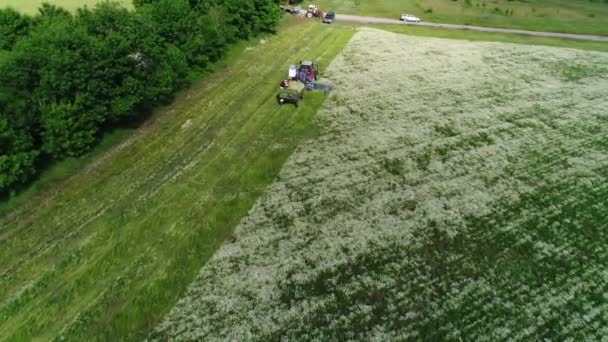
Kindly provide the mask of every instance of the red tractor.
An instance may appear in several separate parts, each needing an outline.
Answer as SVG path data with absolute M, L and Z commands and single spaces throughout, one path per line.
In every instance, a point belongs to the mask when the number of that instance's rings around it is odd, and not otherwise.
M 306 15 L 306 17 L 310 18 L 314 17 L 323 18 L 324 16 L 324 14 L 322 10 L 317 6 L 312 4 L 311 3 L 308 7 Z

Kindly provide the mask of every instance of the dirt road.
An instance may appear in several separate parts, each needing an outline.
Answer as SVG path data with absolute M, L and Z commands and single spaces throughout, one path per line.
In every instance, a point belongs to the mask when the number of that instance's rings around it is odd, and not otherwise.
M 504 33 L 557 38 L 583 40 L 604 42 L 608 42 L 608 36 L 582 35 L 578 34 L 558 33 L 552 32 L 532 31 L 512 29 L 495 28 L 474 26 L 451 24 L 431 23 L 427 22 L 415 23 L 405 23 L 396 19 L 381 18 L 361 16 L 340 14 L 336 14 L 336 21 L 365 23 L 374 24 L 391 24 L 412 25 L 432 27 L 452 29 L 467 30 L 487 32 Z

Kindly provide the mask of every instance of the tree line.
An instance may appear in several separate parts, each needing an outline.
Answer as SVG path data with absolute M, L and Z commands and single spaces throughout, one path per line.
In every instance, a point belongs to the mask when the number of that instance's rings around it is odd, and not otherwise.
M 103 2 L 93 8 L 83 8 L 73 13 L 51 4 L 42 4 L 37 15 L 28 16 L 11 9 L 0 9 L 0 196 L 15 190 L 35 177 L 42 164 L 84 154 L 96 144 L 104 131 L 170 100 L 178 89 L 186 87 L 189 73 L 203 70 L 223 56 L 230 44 L 262 32 L 273 32 L 280 18 L 279 0 L 134 0 L 134 10 L 128 10 L 113 2 Z

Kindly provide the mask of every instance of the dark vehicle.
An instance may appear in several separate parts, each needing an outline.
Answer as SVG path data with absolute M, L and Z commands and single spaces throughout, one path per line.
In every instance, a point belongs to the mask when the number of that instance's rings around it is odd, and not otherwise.
M 282 84 L 278 95 L 277 96 L 277 100 L 280 105 L 287 103 L 291 103 L 298 107 L 299 107 L 300 103 L 304 96 L 305 86 L 304 84 L 295 80 L 290 80 L 286 85 Z
M 331 11 L 329 12 L 327 12 L 323 18 L 323 23 L 328 23 L 330 24 L 334 22 L 335 20 L 335 13 Z

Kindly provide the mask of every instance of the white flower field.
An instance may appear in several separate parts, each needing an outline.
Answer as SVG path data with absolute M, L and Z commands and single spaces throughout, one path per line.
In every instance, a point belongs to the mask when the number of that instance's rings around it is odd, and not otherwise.
M 361 29 L 325 72 L 336 88 L 317 115 L 320 136 L 304 144 L 293 154 L 276 180 L 235 231 L 234 236 L 202 270 L 198 279 L 156 330 L 151 339 L 200 340 L 458 340 L 491 341 L 502 340 L 600 340 L 608 335 L 608 54 L 570 49 L 412 37 L 370 29 Z

